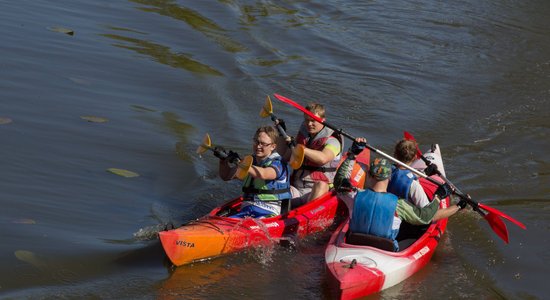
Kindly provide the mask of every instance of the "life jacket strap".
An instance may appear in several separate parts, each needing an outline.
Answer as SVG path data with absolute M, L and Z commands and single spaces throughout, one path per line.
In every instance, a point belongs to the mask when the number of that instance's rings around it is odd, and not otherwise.
M 247 187 L 243 187 L 242 189 L 243 193 L 250 194 L 281 194 L 285 193 L 290 192 L 290 188 L 282 189 L 275 189 L 269 190 L 257 189 L 249 186 Z
M 299 168 L 301 169 L 311 171 L 330 172 L 334 172 L 338 169 L 335 167 L 329 167 L 315 166 L 303 165 Z

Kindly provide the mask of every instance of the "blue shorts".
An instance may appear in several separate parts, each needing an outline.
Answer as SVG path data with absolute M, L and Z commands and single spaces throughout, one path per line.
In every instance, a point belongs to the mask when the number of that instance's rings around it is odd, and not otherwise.
M 254 205 L 248 205 L 244 207 L 237 213 L 229 216 L 231 218 L 240 218 L 251 217 L 253 218 L 270 217 L 275 215 L 272 211 L 266 210 Z

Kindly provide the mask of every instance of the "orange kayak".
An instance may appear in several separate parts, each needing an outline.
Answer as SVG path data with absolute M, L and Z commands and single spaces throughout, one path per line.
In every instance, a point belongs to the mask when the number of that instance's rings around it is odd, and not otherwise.
M 178 266 L 245 250 L 254 247 L 263 246 L 283 240 L 292 240 L 325 230 L 348 215 L 348 209 L 344 202 L 338 200 L 335 192 L 329 192 L 285 214 L 269 218 L 259 219 L 248 218 L 240 219 L 226 217 L 237 211 L 242 201 L 242 197 L 237 198 L 221 206 L 214 209 L 207 215 L 183 225 L 176 229 L 158 232 L 163 247 L 166 254 L 174 265 Z M 366 149 L 357 158 L 357 164 L 352 173 L 351 184 L 355 186 L 362 187 L 364 183 L 371 153 Z
M 326 229 L 339 220 L 347 216 L 348 210 L 344 203 L 338 200 L 335 193 L 330 192 L 286 214 L 264 219 L 246 218 L 242 219 L 223 217 L 240 205 L 242 198 L 235 199 L 211 211 L 208 215 L 186 224 L 176 229 L 159 232 L 159 236 L 165 252 L 173 264 L 178 266 L 227 254 L 280 241 L 281 239 L 300 238 Z

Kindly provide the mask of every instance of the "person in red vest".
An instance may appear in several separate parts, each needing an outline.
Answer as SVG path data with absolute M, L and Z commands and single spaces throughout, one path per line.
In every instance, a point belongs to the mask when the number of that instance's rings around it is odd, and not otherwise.
M 333 186 L 333 182 L 337 167 L 342 156 L 343 140 L 341 136 L 333 130 L 312 118 L 304 113 L 304 120 L 295 139 L 290 141 L 287 139 L 287 143 L 303 144 L 305 146 L 304 161 L 301 167 L 293 171 L 291 178 L 292 206 L 295 207 L 301 205 L 326 193 Z M 325 109 L 323 105 L 316 103 L 311 103 L 305 108 L 321 119 L 325 120 Z M 287 147 L 284 157 L 289 159 L 290 153 Z

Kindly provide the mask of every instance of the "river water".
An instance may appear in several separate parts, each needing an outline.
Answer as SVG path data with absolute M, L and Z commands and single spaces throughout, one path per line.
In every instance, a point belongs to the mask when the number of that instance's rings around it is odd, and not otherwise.
M 192 220 L 239 193 L 239 182 L 224 183 L 217 176 L 217 160 L 209 155 L 200 158 L 195 152 L 205 133 L 209 133 L 215 144 L 248 154 L 255 127 L 270 123 L 258 115 L 267 94 L 280 93 L 302 104 L 314 100 L 326 104 L 328 120 L 351 134 L 367 137 L 370 144 L 388 153 L 406 129 L 426 148 L 433 142 L 441 145 L 447 175 L 461 190 L 527 224 L 527 231 L 507 222 L 511 240 L 507 246 L 492 231 L 485 220 L 473 212 L 462 212 L 451 218 L 448 229 L 429 265 L 406 281 L 373 297 L 383 299 L 479 298 L 484 299 L 545 299 L 550 292 L 546 279 L 550 256 L 550 156 L 550 2 L 545 0 L 447 1 L 264 1 L 231 0 L 209 1 L 132 0 L 128 1 L 38 0 L 0 1 L 0 266 L 0 298 L 56 299 L 60 298 L 121 299 L 330 299 L 322 258 L 330 230 L 299 242 L 295 248 L 276 247 L 243 253 L 179 268 L 171 268 L 155 234 L 167 222 L 179 224 Z M 290 132 L 296 132 L 302 113 L 274 99 L 274 114 L 285 119 Z M 129 179 L 106 171 L 110 168 L 129 170 L 140 175 Z

